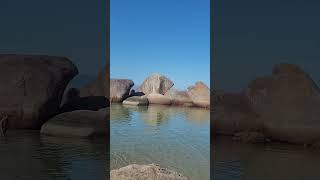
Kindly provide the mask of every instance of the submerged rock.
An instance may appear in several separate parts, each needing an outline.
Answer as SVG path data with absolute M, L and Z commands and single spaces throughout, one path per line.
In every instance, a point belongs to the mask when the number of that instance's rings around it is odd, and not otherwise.
M 72 137 L 81 137 L 85 138 L 101 136 L 106 136 L 108 132 L 107 130 L 107 126 L 109 115 L 108 110 L 102 109 L 98 111 L 80 110 L 69 112 L 57 115 L 45 123 L 41 128 L 41 134 L 53 136 Z
M 143 92 L 146 95 L 148 95 L 152 93 L 155 93 L 163 95 L 171 88 L 174 84 L 170 79 L 163 75 L 156 73 L 155 73 L 146 78 L 142 84 L 139 88 L 139 91 Z
M 128 97 L 131 89 L 134 84 L 135 83 L 131 80 L 127 79 L 111 79 L 110 82 L 110 102 L 122 102 L 124 99 Z
M 192 100 L 193 104 L 199 107 L 203 107 L 207 108 L 210 107 L 210 90 L 207 85 L 200 81 L 199 81 L 193 86 L 188 87 L 188 91 L 187 92 L 189 96 Z
M 37 55 L 17 55 L 9 54 L 7 55 L 0 55 L 0 111 L 8 115 L 8 122 L 9 128 L 28 129 L 40 129 L 41 125 L 47 120 L 58 113 L 59 108 L 64 90 L 69 82 L 78 72 L 77 68 L 68 58 L 60 57 Z
M 112 170 L 110 173 L 110 179 L 113 180 L 187 180 L 187 177 L 183 176 L 183 175 L 173 171 L 165 168 L 161 168 L 160 166 L 154 164 L 146 165 L 141 165 L 133 164 L 116 170 Z

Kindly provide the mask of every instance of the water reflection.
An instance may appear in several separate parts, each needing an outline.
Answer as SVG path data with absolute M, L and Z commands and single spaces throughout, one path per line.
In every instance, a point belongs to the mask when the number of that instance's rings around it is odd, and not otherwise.
M 118 104 L 111 104 L 111 114 L 117 114 L 117 116 L 111 116 L 110 127 L 111 133 L 110 135 L 111 169 L 119 168 L 134 163 L 143 164 L 156 163 L 182 173 L 191 179 L 200 180 L 204 180 L 209 179 L 209 169 L 210 151 L 209 146 L 210 140 L 209 136 L 210 128 L 210 112 L 206 109 L 157 105 L 141 106 L 125 106 Z M 122 112 L 126 115 L 121 115 Z
M 0 175 L 1 179 L 81 179 L 104 179 L 107 174 L 108 163 L 106 162 L 107 156 L 107 143 L 105 139 L 88 140 L 84 140 L 69 138 L 59 138 L 44 136 L 40 136 L 39 131 L 21 130 L 10 130 L 7 135 L 6 141 L 0 140 L 0 157 L 1 161 L 0 166 Z
M 215 140 L 213 152 L 214 156 L 213 169 L 213 178 L 221 180 L 271 180 L 275 179 L 306 180 L 311 180 L 318 179 L 315 177 L 320 177 L 320 172 L 318 167 L 320 166 L 320 155 L 319 151 L 311 150 L 300 146 L 283 144 L 253 145 L 234 142 L 229 138 L 219 137 Z

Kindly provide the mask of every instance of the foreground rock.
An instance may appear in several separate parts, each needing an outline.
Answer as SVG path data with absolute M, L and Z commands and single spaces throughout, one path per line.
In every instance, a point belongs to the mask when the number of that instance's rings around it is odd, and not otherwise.
M 152 164 L 148 165 L 140 165 L 134 164 L 115 170 L 110 171 L 110 176 L 111 180 L 187 180 L 187 178 L 180 174 L 176 172 L 169 170 L 165 168 L 161 168 L 160 166 Z
M 135 83 L 131 80 L 127 79 L 111 79 L 110 82 L 110 102 L 122 102 L 124 99 L 128 97 L 131 89 L 134 84 Z
M 170 79 L 163 75 L 156 73 L 155 73 L 151 75 L 146 79 L 145 79 L 141 86 L 139 87 L 139 91 L 143 92 L 146 95 L 148 95 L 152 93 L 155 93 L 164 95 L 174 84 Z
M 89 83 L 82 88 L 80 90 L 80 95 L 81 97 L 94 96 L 103 96 L 107 98 L 109 98 L 109 67 L 107 64 L 103 69 L 102 68 L 98 74 L 98 75 L 97 79 Z
M 69 82 L 78 72 L 77 68 L 68 58 L 48 56 L 36 55 L 0 55 L 0 111 L 8 115 L 9 128 L 30 129 L 39 129 L 46 120 L 57 114 L 65 88 Z
M 165 93 L 165 96 L 170 98 L 172 102 L 172 105 L 191 106 L 193 105 L 193 103 L 191 99 L 186 91 L 179 91 L 175 89 L 171 88 L 168 92 Z
M 123 103 L 123 104 L 128 105 L 135 105 L 139 106 L 148 105 L 149 103 L 149 102 L 146 96 L 134 96 L 130 97 L 124 100 Z
M 193 86 L 188 87 L 188 91 L 187 92 L 189 96 L 192 100 L 193 104 L 200 107 L 204 107 L 206 108 L 210 107 L 210 90 L 203 82 L 199 81 Z
M 88 138 L 100 136 L 106 136 L 108 132 L 107 131 L 107 126 L 109 114 L 107 110 L 102 109 L 98 111 L 82 110 L 75 111 L 63 113 L 58 115 L 51 119 L 47 122 L 41 127 L 41 134 L 53 136 L 72 137 L 77 137 Z

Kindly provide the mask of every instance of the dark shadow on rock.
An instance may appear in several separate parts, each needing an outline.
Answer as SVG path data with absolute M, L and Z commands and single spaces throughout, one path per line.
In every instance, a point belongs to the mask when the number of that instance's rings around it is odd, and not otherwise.
M 109 101 L 106 97 L 102 96 L 94 96 L 80 97 L 80 93 L 78 89 L 74 88 L 70 88 L 66 93 L 66 96 L 65 103 L 60 109 L 60 113 L 73 111 L 78 110 L 91 110 L 96 111 L 100 109 L 108 107 L 110 103 L 109 102 Z

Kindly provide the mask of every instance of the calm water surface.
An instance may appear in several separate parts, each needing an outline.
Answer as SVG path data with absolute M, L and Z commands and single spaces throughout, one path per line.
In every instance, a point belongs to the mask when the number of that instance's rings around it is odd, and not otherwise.
M 275 144 L 261 145 L 245 144 L 232 141 L 230 138 L 220 138 L 215 139 L 213 151 L 214 158 L 213 167 L 213 174 L 212 176 L 214 180 L 289 180 L 315 180 L 320 179 L 320 150 L 314 150 L 301 146 L 276 143 Z
M 55 137 L 41 136 L 38 131 L 28 131 L 8 130 L 6 138 L 0 137 L 0 179 L 9 180 L 13 180 L 17 179 L 22 180 L 28 180 L 43 179 L 47 180 L 54 179 L 65 179 L 86 180 L 90 179 L 94 180 L 98 180 L 106 179 L 108 166 L 107 161 L 107 140 L 103 139 L 90 140 L 67 138 L 59 138 Z
M 117 104 L 112 104 L 110 111 L 111 118 L 110 127 L 110 147 L 111 169 L 119 168 L 133 163 L 142 164 L 146 164 L 155 163 L 179 172 L 193 180 L 209 180 L 210 164 L 210 111 L 204 109 L 194 108 L 173 107 L 169 106 L 151 105 L 147 107 L 125 106 Z

